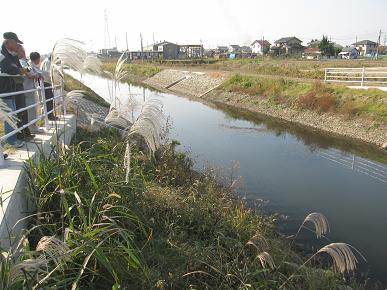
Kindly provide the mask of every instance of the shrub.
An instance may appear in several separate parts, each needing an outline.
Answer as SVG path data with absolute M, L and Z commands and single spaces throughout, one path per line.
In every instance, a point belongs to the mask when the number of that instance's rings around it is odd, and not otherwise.
M 324 85 L 320 82 L 315 82 L 310 90 L 305 94 L 300 96 L 298 100 L 298 104 L 301 108 L 305 109 L 316 110 L 321 112 L 325 112 L 330 111 L 335 109 L 337 104 L 337 99 L 335 95 L 333 90 Z

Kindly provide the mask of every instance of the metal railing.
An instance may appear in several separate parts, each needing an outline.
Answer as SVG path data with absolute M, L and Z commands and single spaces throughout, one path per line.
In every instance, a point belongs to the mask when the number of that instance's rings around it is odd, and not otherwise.
M 325 82 L 336 83 L 347 83 L 352 85 L 369 86 L 380 87 L 387 86 L 387 68 L 383 67 L 378 67 L 368 68 L 362 67 L 364 68 L 325 68 Z
M 53 113 L 58 105 L 62 104 L 62 112 L 64 116 L 66 113 L 66 101 L 63 82 L 59 85 L 44 87 L 44 81 L 40 79 L 37 84 L 35 89 L 34 89 L 4 93 L 0 94 L 0 98 L 15 96 L 27 93 L 37 93 L 40 99 L 33 104 L 7 113 L 8 117 L 15 115 L 21 112 L 26 111 L 30 109 L 35 109 L 39 106 L 43 107 L 42 108 L 43 113 L 37 114 L 36 118 L 4 135 L 0 137 L 0 168 L 5 166 L 5 162 L 3 152 L 4 152 L 3 143 L 5 143 L 8 138 L 20 132 L 26 128 L 37 123 L 40 120 L 44 120 L 44 128 L 49 131 L 50 127 L 50 123 L 48 118 L 49 114 Z M 45 90 L 47 89 L 52 89 L 54 93 L 54 97 L 46 100 Z M 48 111 L 47 106 L 47 102 L 53 102 L 53 108 Z M 7 77 L 20 78 L 23 76 L 12 76 L 2 74 L 0 77 Z M 58 102 L 59 99 L 62 102 Z

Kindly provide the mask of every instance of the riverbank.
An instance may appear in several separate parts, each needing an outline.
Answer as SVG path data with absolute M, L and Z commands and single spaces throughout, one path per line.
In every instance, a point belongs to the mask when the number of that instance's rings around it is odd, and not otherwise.
M 279 104 L 273 104 L 269 99 L 253 97 L 249 95 L 245 94 L 230 92 L 226 92 L 222 90 L 215 90 L 203 97 L 207 100 L 231 105 L 237 108 L 241 108 L 280 119 L 298 124 L 314 130 L 319 130 L 329 134 L 346 137 L 368 143 L 379 148 L 386 142 L 387 130 L 387 123 L 365 118 L 348 118 L 332 113 L 321 113 L 309 110 L 302 110 L 286 107 Z
M 38 241 L 49 235 L 53 235 L 65 244 L 55 241 L 62 247 L 58 251 L 70 250 L 70 255 L 56 256 L 45 273 L 24 276 L 25 285 L 34 285 L 38 277 L 46 276 L 39 287 L 69 288 L 71 284 L 81 289 L 117 289 L 121 288 L 148 289 L 240 289 L 246 287 L 257 289 L 277 289 L 284 283 L 286 289 L 349 289 L 344 285 L 351 285 L 355 290 L 364 288 L 348 279 L 344 283 L 341 277 L 332 270 L 323 270 L 317 257 L 304 265 L 306 258 L 274 231 L 275 216 L 266 216 L 256 209 L 249 208 L 234 192 L 236 180 L 232 178 L 225 178 L 213 169 L 200 174 L 193 170 L 193 161 L 184 154 L 176 151 L 176 142 L 166 142 L 151 159 L 138 139 L 131 150 L 131 168 L 129 181 L 125 184 L 125 142 L 117 131 L 104 129 L 98 131 L 79 128 L 71 146 L 65 149 L 53 148 L 48 158 L 42 157 L 36 165 L 29 164 L 29 196 L 36 206 L 36 223 L 32 223 L 28 237 L 29 248 L 35 249 Z M 21 280 L 10 280 L 12 284 Z
M 343 86 L 328 85 L 313 81 L 306 82 L 279 78 L 261 77 L 253 75 L 227 73 L 225 72 L 203 70 L 198 77 L 193 78 L 179 82 L 183 75 L 191 72 L 175 69 L 164 69 L 158 66 L 153 71 L 162 71 L 149 77 L 151 70 L 152 64 L 140 64 L 146 67 L 147 74 L 140 73 L 136 74 L 135 81 L 159 89 L 182 95 L 204 99 L 213 102 L 218 102 L 277 118 L 329 134 L 346 137 L 367 143 L 378 148 L 387 142 L 387 92 L 376 90 L 350 89 Z M 133 73 L 125 80 L 131 82 L 133 77 Z M 138 64 L 131 64 L 131 72 L 136 71 L 132 68 Z M 170 87 L 176 80 L 177 84 Z

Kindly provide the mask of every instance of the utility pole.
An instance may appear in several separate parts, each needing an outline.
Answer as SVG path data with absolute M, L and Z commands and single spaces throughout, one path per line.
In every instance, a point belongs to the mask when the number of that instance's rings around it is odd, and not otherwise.
M 382 32 L 383 31 L 379 30 L 379 34 L 377 43 L 376 52 L 375 58 L 378 59 L 379 49 L 379 48 L 381 41 L 381 36 Z
M 127 47 L 126 51 L 128 52 L 129 51 L 128 46 L 128 36 L 126 31 L 126 49 Z
M 141 46 L 141 59 L 143 59 L 143 38 L 141 32 L 140 35 L 140 40 L 141 44 L 140 42 Z
M 153 45 L 155 45 L 155 39 L 154 32 L 152 36 L 153 36 Z

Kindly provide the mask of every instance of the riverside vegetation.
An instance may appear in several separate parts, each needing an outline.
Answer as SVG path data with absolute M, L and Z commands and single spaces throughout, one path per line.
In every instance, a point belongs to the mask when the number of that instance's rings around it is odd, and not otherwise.
M 200 174 L 192 170 L 192 161 L 186 155 L 175 151 L 176 142 L 167 142 L 157 150 L 153 158 L 148 158 L 147 148 L 139 138 L 132 147 L 131 168 L 128 182 L 124 182 L 126 174 L 122 158 L 127 144 L 115 129 L 103 129 L 97 132 L 79 128 L 70 148 L 53 147 L 48 157 L 41 155 L 35 164 L 31 161 L 28 165 L 29 197 L 37 207 L 33 222 L 23 238 L 2 259 L 2 289 L 37 288 L 82 289 L 275 289 L 281 286 L 285 289 L 338 289 L 349 282 L 355 290 L 362 287 L 350 280 L 342 280 L 341 274 L 319 268 L 320 262 L 315 256 L 306 263 L 303 255 L 296 253 L 288 242 L 277 235 L 274 230 L 275 216 L 262 215 L 259 211 L 249 208 L 233 193 L 233 179 L 222 185 L 213 170 Z M 339 270 L 351 273 L 354 269 L 355 258 L 349 247 L 343 244 L 332 244 L 321 251 L 332 255 Z M 324 235 L 329 227 L 321 214 L 311 214 L 304 220 L 314 225 L 318 237 Z
M 79 128 L 71 146 L 54 145 L 48 155 L 40 154 L 36 161 L 28 160 L 27 167 L 29 188 L 27 194 L 36 211 L 28 217 L 30 224 L 21 237 L 14 239 L 10 228 L 11 247 L 0 255 L 1 289 L 230 289 L 343 289 L 350 284 L 354 290 L 367 287 L 355 281 L 353 275 L 359 261 L 364 259 L 356 249 L 346 243 L 332 243 L 325 245 L 308 258 L 295 250 L 294 242 L 301 231 L 307 229 L 314 231 L 317 239 L 324 238 L 329 231 L 328 220 L 320 213 L 310 213 L 290 241 L 281 237 L 274 230 L 275 216 L 264 215 L 259 210 L 247 206 L 235 193 L 236 179 L 222 179 L 214 169 L 200 173 L 193 171 L 193 162 L 186 154 L 176 151 L 177 142 L 168 140 L 168 126 L 161 128 L 162 113 L 158 102 L 150 100 L 144 104 L 138 117 L 129 122 L 127 110 L 120 111 L 116 88 L 119 82 L 126 77 L 124 66 L 125 59 L 120 58 L 112 75 L 110 112 L 103 123 L 112 129 Z M 84 60 L 78 51 L 79 65 L 70 54 L 58 63 L 81 69 Z M 78 50 L 77 44 L 67 39 L 65 45 L 71 53 Z M 322 267 L 325 261 L 324 257 L 330 257 L 334 265 L 325 271 Z M 69 96 L 80 93 L 70 91 Z

